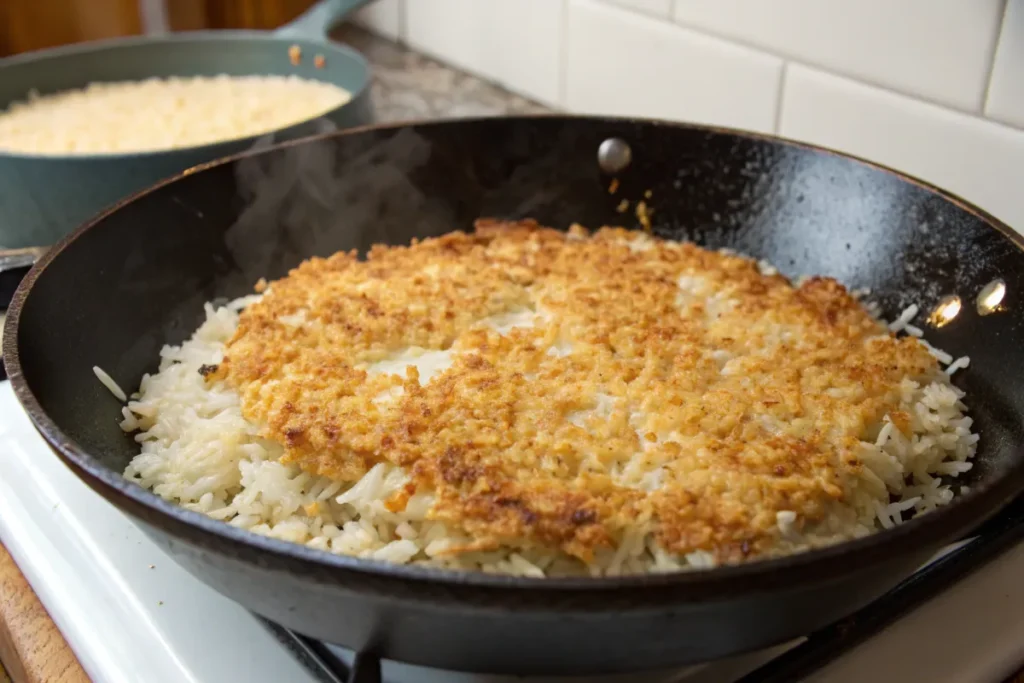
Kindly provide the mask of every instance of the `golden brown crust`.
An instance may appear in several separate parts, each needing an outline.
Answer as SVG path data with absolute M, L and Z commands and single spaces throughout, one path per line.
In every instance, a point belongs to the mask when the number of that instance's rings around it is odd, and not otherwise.
M 597 549 L 615 547 L 630 531 L 649 530 L 668 553 L 707 550 L 726 561 L 767 552 L 780 535 L 775 513 L 791 509 L 803 523 L 819 521 L 844 495 L 859 466 L 858 447 L 868 428 L 897 406 L 901 379 L 934 373 L 935 361 L 919 343 L 892 338 L 835 280 L 814 277 L 795 288 L 781 276 L 765 276 L 751 260 L 604 227 L 592 236 L 578 227 L 566 234 L 525 222 L 479 221 L 473 234 L 453 233 L 404 247 L 375 247 L 364 262 L 351 253 L 310 260 L 270 287 L 263 299 L 245 310 L 223 361 L 209 378 L 225 380 L 240 392 L 244 415 L 285 447 L 285 459 L 317 474 L 353 482 L 379 461 L 405 467 L 410 485 L 387 505 L 400 511 L 416 490 L 435 493 L 431 516 L 467 533 L 478 550 L 506 544 L 553 546 L 585 560 Z M 368 373 L 367 367 L 412 347 L 452 351 L 452 365 L 421 386 L 415 366 L 402 375 Z M 496 316 L 534 312 L 534 326 L 494 330 Z

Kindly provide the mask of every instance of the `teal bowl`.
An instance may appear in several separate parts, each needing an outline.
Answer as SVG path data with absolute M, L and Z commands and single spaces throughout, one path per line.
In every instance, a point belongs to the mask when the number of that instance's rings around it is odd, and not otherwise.
M 296 21 L 276 32 L 238 31 L 203 31 L 155 37 L 133 37 L 74 45 L 20 55 L 0 60 L 0 111 L 33 91 L 43 94 L 82 87 L 93 82 L 131 81 L 155 77 L 232 75 L 293 75 L 337 85 L 351 93 L 350 101 L 317 117 L 270 133 L 186 148 L 132 153 L 65 155 L 32 155 L 0 151 L 0 249 L 49 246 L 83 222 L 120 199 L 196 165 L 253 148 L 257 144 L 277 142 L 372 122 L 373 113 L 369 95 L 371 79 L 369 65 L 357 51 L 326 41 L 327 29 L 366 1 L 324 0 Z M 289 54 L 296 45 L 301 56 L 296 65 Z

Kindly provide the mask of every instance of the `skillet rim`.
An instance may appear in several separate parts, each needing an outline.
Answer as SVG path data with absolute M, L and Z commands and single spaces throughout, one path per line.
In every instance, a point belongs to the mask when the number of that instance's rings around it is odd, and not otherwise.
M 250 150 L 197 165 L 120 200 L 67 234 L 41 258 L 19 285 L 9 307 L 3 338 L 3 357 L 15 395 L 48 445 L 75 474 L 109 500 L 121 497 L 133 510 L 146 510 L 145 523 L 163 528 L 174 538 L 184 535 L 181 530 L 202 535 L 201 546 L 215 539 L 267 554 L 275 561 L 308 573 L 334 571 L 331 583 L 339 583 L 345 571 L 378 579 L 458 589 L 472 589 L 514 594 L 560 592 L 601 595 L 626 590 L 638 595 L 656 589 L 670 590 L 673 598 L 703 601 L 789 586 L 802 581 L 836 578 L 890 561 L 892 557 L 932 552 L 995 514 L 1024 488 L 1024 446 L 1017 446 L 1018 459 L 1002 476 L 974 485 L 967 496 L 957 496 L 950 505 L 916 517 L 894 528 L 880 530 L 865 537 L 777 558 L 700 570 L 607 577 L 530 578 L 389 563 L 327 552 L 243 530 L 171 503 L 102 464 L 68 436 L 51 420 L 36 398 L 22 372 L 17 341 L 21 314 L 36 281 L 67 246 L 124 206 L 194 173 L 265 153 L 333 138 L 381 130 L 553 119 L 622 125 L 643 125 L 726 135 L 842 157 L 897 177 L 947 201 L 978 218 L 1008 239 L 1019 251 L 1024 252 L 1024 237 L 995 216 L 958 196 L 919 178 L 855 155 L 778 136 L 725 127 L 646 118 L 542 113 L 524 115 L 401 121 L 366 125 L 289 141 L 258 150 Z M 628 609 L 648 609 L 654 602 L 642 599 Z M 416 600 L 436 601 L 437 597 L 425 592 Z M 356 586 L 355 591 L 370 592 L 367 586 Z M 849 554 L 856 554 L 856 563 L 849 562 Z M 223 551 L 237 556 L 230 546 Z
M 315 116 L 299 120 L 261 133 L 175 148 L 119 152 L 96 152 L 85 154 L 52 154 L 30 153 L 0 149 L 0 159 L 69 163 L 104 161 L 139 160 L 178 153 L 215 153 L 219 147 L 232 144 L 253 143 L 264 136 L 271 135 L 330 116 L 369 94 L 373 81 L 372 70 L 365 56 L 354 48 L 346 44 L 329 40 L 325 37 L 285 35 L 272 31 L 229 29 L 208 29 L 173 33 L 160 36 L 126 36 L 106 38 L 40 49 L 0 58 L 0 74 L 4 69 L 49 60 L 70 60 L 80 55 L 125 47 L 150 46 L 154 49 L 175 45 L 196 42 L 255 40 L 259 42 L 308 43 L 351 60 L 361 68 L 364 77 L 361 86 L 354 90 L 346 90 L 349 94 L 348 100 Z M 233 158 L 233 154 L 215 158 L 210 161 Z M 11 103 L 0 102 L 0 112 Z M 121 199 L 109 209 L 123 204 Z M 331 81 L 319 81 L 340 87 Z M 164 180 L 178 177 L 179 173 Z M 155 185 L 145 189 L 155 189 Z

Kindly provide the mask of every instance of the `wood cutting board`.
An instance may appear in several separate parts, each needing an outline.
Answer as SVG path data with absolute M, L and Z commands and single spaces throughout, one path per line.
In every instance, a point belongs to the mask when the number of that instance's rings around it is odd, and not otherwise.
M 89 679 L 70 648 L 5 548 L 0 543 L 0 683 L 7 683 L 7 677 L 13 683 L 88 683 Z

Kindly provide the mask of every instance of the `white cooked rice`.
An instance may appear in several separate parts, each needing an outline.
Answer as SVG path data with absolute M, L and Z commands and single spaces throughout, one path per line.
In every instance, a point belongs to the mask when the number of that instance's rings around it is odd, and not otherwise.
M 347 102 L 351 96 L 346 90 L 329 83 L 290 76 L 222 76 L 155 79 L 130 82 L 92 83 L 84 88 L 45 95 L 29 92 L 27 100 L 14 103 L 0 113 L 0 150 L 36 154 L 67 154 L 118 153 L 175 149 L 259 135 L 316 117 Z
M 889 324 L 889 328 L 891 332 L 895 333 L 904 329 L 917 315 L 919 311 L 919 306 L 916 304 L 912 304 L 905 309 L 896 320 Z
M 961 369 L 966 369 L 970 363 L 970 358 L 966 356 L 957 359 L 950 363 L 946 369 L 946 374 L 951 375 Z
M 95 366 L 91 369 L 97 378 L 119 401 L 124 402 L 128 400 L 127 394 L 123 390 L 102 368 Z
M 933 346 L 921 337 L 919 341 L 941 364 L 948 365 L 953 363 L 953 357 L 944 351 Z
M 402 469 L 387 463 L 377 464 L 356 483 L 349 485 L 305 473 L 296 467 L 280 463 L 281 446 L 258 436 L 258 428 L 242 417 L 238 395 L 223 383 L 207 385 L 198 368 L 222 361 L 225 343 L 236 329 L 240 309 L 259 298 L 248 296 L 218 308 L 206 304 L 206 322 L 183 345 L 163 347 L 158 373 L 144 376 L 138 392 L 128 404 L 121 426 L 141 444 L 141 453 L 126 467 L 125 476 L 165 498 L 240 528 L 329 552 L 380 560 L 530 577 L 582 574 L 611 575 L 709 568 L 716 566 L 714 555 L 700 550 L 678 557 L 665 552 L 645 533 L 628 534 L 614 551 L 601 552 L 589 566 L 544 548 L 520 548 L 447 556 L 445 550 L 470 540 L 426 517 L 432 502 L 430 495 L 417 493 L 402 512 L 391 512 L 384 503 L 408 481 Z M 795 511 L 776 513 L 781 536 L 779 555 L 811 548 L 862 535 L 900 524 L 906 515 L 924 512 L 951 502 L 955 492 L 941 477 L 954 478 L 970 470 L 979 437 L 971 432 L 972 419 L 964 415 L 963 393 L 940 372 L 933 382 L 921 384 L 906 378 L 900 387 L 900 410 L 910 415 L 911 436 L 903 435 L 886 415 L 870 441 L 861 441 L 862 477 L 847 494 L 849 506 L 817 524 L 798 527 Z M 935 356 L 954 371 L 970 362 L 933 349 Z M 897 320 L 904 328 L 918 312 L 912 305 Z M 110 377 L 97 368 L 97 377 L 106 384 Z

